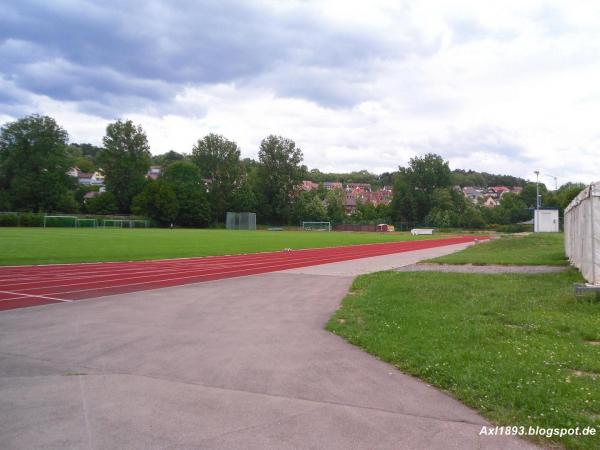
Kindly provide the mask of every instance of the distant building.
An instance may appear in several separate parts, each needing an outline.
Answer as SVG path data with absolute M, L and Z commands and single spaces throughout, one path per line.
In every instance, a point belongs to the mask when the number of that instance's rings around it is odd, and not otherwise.
M 319 188 L 319 183 L 314 182 L 307 180 L 303 180 L 302 183 L 301 189 L 305 191 L 309 191 L 314 190 Z
M 161 175 L 162 171 L 162 166 L 156 165 L 151 165 L 146 175 L 146 178 L 151 180 L 155 180 Z
M 349 215 L 353 213 L 356 208 L 357 200 L 356 196 L 352 193 L 346 193 L 345 197 L 344 198 L 344 205 L 345 213 Z
M 524 188 L 520 186 L 516 186 L 511 189 L 511 193 L 512 193 L 516 195 L 520 195 L 522 193 L 523 189 Z
M 475 204 L 479 202 L 479 200 L 483 197 L 484 193 L 484 189 L 482 188 L 470 186 L 466 186 L 462 188 L 462 192 L 464 196 L 465 197 Z
M 328 190 L 338 190 L 336 189 L 342 190 L 343 188 L 342 183 L 340 182 L 324 182 L 323 184 L 325 189 Z
M 368 183 L 347 183 L 346 186 L 346 190 L 353 190 L 357 188 L 359 188 L 363 190 L 364 191 L 371 191 L 371 185 Z
M 70 176 L 77 178 L 79 184 L 84 185 L 91 185 L 102 186 L 104 183 L 104 176 L 101 172 L 97 171 L 90 173 L 83 172 L 77 167 L 73 167 L 66 173 Z
M 99 191 L 90 191 L 85 194 L 83 198 L 85 202 L 98 196 L 101 194 Z
M 489 208 L 493 208 L 499 205 L 499 201 L 490 195 L 485 197 L 483 202 L 483 206 Z

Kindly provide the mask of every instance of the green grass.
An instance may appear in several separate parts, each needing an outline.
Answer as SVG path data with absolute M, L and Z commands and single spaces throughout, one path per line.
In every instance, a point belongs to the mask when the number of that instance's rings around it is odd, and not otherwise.
M 326 326 L 329 330 L 403 370 L 449 392 L 463 402 L 475 408 L 495 424 L 552 428 L 598 426 L 600 419 L 600 345 L 590 345 L 588 341 L 600 341 L 600 303 L 574 298 L 571 283 L 582 280 L 578 273 L 572 269 L 564 273 L 537 275 L 494 275 L 421 272 L 415 273 L 383 272 L 356 278 L 350 293 Z M 600 436 L 591 437 L 552 438 L 569 449 L 600 449 Z M 548 438 L 538 438 L 547 444 Z
M 207 230 L 189 229 L 101 229 L 45 228 L 0 228 L 0 265 L 36 264 L 136 260 L 249 253 L 268 251 L 277 251 L 287 248 L 295 249 L 410 240 L 415 239 L 408 233 L 291 232 Z
M 426 262 L 453 264 L 467 264 L 484 265 L 489 264 L 512 265 L 568 265 L 564 252 L 564 233 L 533 233 L 526 236 L 503 236 L 499 239 L 469 247 L 463 251 L 433 259 Z

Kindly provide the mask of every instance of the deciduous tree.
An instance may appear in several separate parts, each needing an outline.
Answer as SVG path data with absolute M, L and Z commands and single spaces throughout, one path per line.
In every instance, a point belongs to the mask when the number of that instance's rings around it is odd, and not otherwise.
M 293 140 L 279 136 L 270 135 L 261 142 L 259 153 L 259 165 L 257 171 L 257 189 L 263 202 L 261 211 L 263 219 L 282 223 L 289 222 L 291 215 L 291 206 L 294 198 L 298 193 L 301 182 L 306 171 L 306 167 L 302 165 L 303 157 L 301 149 L 297 147 Z
M 151 157 L 147 137 L 141 126 L 135 126 L 131 120 L 120 121 L 107 125 L 106 134 L 103 139 L 104 149 L 99 156 L 99 163 L 105 175 L 106 190 L 114 194 L 120 211 L 126 213 L 130 211 L 132 199 L 144 189 L 145 177 L 150 165 Z
M 242 174 L 242 166 L 240 160 L 240 151 L 236 143 L 216 134 L 208 134 L 197 142 L 192 151 L 192 158 L 199 168 L 203 177 L 211 180 L 209 187 L 209 197 L 213 212 L 213 218 L 216 222 L 225 220 L 225 214 L 231 205 L 234 193 L 239 186 Z
M 68 134 L 53 118 L 46 116 L 32 115 L 4 125 L 0 131 L 0 190 L 5 192 L 13 209 L 24 211 L 35 211 L 74 212 L 77 208 L 77 204 L 71 191 L 75 186 L 76 181 L 67 174 L 72 162 L 67 148 Z

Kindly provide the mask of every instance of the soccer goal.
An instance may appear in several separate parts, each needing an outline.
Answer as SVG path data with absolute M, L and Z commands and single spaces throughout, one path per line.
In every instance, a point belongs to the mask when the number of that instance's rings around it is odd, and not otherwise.
M 248 212 L 227 212 L 226 217 L 226 229 L 235 230 L 256 230 L 256 213 Z
M 103 227 L 106 228 L 123 228 L 124 221 L 125 222 L 129 222 L 124 220 L 118 219 L 105 219 L 103 222 Z
M 148 228 L 148 221 L 146 220 L 130 220 L 129 223 L 129 228 Z
M 43 224 L 44 228 L 47 227 L 77 227 L 77 216 L 57 215 L 45 215 L 44 217 Z
M 326 231 L 330 232 L 331 230 L 331 223 L 329 222 L 319 222 L 303 221 L 302 224 L 302 230 L 305 231 Z
M 98 227 L 98 223 L 97 219 L 93 218 L 77 218 L 76 223 L 76 227 L 83 228 L 85 227 L 90 228 L 96 228 Z

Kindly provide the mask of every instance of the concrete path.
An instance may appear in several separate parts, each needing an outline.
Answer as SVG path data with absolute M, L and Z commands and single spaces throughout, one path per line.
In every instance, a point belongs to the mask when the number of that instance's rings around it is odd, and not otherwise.
M 108 297 L 99 299 L 9 311 L 0 314 L 0 445 L 2 449 L 298 449 L 501 449 L 534 448 L 523 441 L 504 437 L 477 436 L 485 421 L 472 410 L 417 379 L 405 375 L 322 329 L 353 281 L 351 276 L 296 273 L 274 273 Z M 398 267 L 424 255 L 400 254 L 392 265 Z M 382 266 L 392 263 L 388 257 L 383 257 Z M 377 269 L 377 262 L 372 260 L 369 269 Z M 436 249 L 438 255 L 450 249 Z M 325 273 L 333 268 L 321 266 Z
M 506 273 L 515 274 L 533 274 L 556 273 L 564 272 L 568 270 L 569 266 L 532 265 L 484 265 L 462 264 L 434 264 L 423 263 L 419 264 L 412 264 L 394 269 L 403 272 L 415 272 L 428 271 L 458 273 L 505 274 Z

